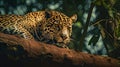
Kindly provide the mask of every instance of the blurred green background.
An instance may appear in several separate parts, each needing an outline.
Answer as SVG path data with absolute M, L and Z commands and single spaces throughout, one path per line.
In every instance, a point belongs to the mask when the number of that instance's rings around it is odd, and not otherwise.
M 23 15 L 29 12 L 36 11 L 44 10 L 47 9 L 52 10 L 56 10 L 62 12 L 68 16 L 73 16 L 71 15 L 76 14 L 78 15 L 78 19 L 77 19 L 76 23 L 73 24 L 73 28 L 72 37 L 71 35 L 72 40 L 69 46 L 70 48 L 75 50 L 77 51 L 81 51 L 88 53 L 102 55 L 109 55 L 109 52 L 113 51 L 113 53 L 116 48 L 118 52 L 119 46 L 119 39 L 120 31 L 119 26 L 120 20 L 120 7 L 119 9 L 120 4 L 120 0 L 0 0 L 0 14 L 3 15 L 8 14 L 12 14 Z M 94 4 L 94 8 L 92 10 L 92 14 L 91 16 L 89 25 L 87 29 L 87 33 L 86 34 L 84 38 L 83 36 L 83 41 L 81 42 L 80 40 L 83 34 L 86 22 L 90 6 L 91 2 L 92 3 Z M 81 49 L 81 44 L 83 45 Z

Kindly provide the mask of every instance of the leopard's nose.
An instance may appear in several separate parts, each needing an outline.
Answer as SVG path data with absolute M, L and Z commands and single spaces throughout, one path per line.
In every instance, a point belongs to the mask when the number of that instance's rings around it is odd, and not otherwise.
M 61 36 L 63 40 L 67 39 L 67 36 L 64 34 L 61 35 Z

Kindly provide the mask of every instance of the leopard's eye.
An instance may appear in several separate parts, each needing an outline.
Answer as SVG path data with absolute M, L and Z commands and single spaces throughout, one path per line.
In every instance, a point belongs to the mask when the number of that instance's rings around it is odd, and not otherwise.
M 71 24 L 69 27 L 68 25 L 68 30 L 71 34 L 72 27 Z
M 53 26 L 54 30 L 59 31 L 60 31 L 60 25 L 56 25 L 56 24 Z
M 60 31 L 60 28 L 58 27 L 55 28 L 57 29 L 55 30 Z

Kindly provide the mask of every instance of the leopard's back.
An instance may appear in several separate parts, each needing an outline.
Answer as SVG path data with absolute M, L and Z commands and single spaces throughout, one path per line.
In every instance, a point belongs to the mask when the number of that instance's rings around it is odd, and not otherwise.
M 9 14 L 7 15 L 0 15 L 0 27 L 6 27 L 10 25 L 13 25 L 14 24 L 22 18 L 22 16 L 21 15 Z

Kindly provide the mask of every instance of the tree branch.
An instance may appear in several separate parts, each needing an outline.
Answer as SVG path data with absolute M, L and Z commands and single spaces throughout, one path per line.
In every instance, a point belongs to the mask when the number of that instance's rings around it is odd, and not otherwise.
M 90 20 L 93 8 L 94 8 L 95 4 L 93 3 L 91 3 L 89 13 L 88 11 L 88 15 L 85 26 L 83 26 L 84 28 L 83 29 L 83 33 L 80 39 L 80 51 L 82 51 L 83 46 L 85 37 L 86 37 L 89 24 L 90 24 Z
M 30 59 L 29 61 L 26 61 L 26 59 L 22 59 L 22 63 L 24 64 L 29 63 L 27 66 L 32 67 L 32 65 L 36 65 L 36 64 L 43 67 L 58 67 L 65 66 L 74 67 L 72 66 L 77 67 L 120 67 L 119 60 L 114 59 L 109 57 L 104 57 L 96 55 L 86 54 L 88 53 L 76 52 L 76 51 L 64 48 L 60 48 L 53 45 L 43 43 L 32 40 L 28 40 L 21 38 L 17 36 L 11 35 L 0 33 L 0 41 L 0 45 L 2 45 L 1 43 L 5 43 L 10 46 L 17 45 L 22 46 L 25 51 L 27 52 L 27 57 L 28 55 L 29 59 L 31 58 L 34 59 L 35 61 L 32 60 L 32 62 L 30 65 Z

